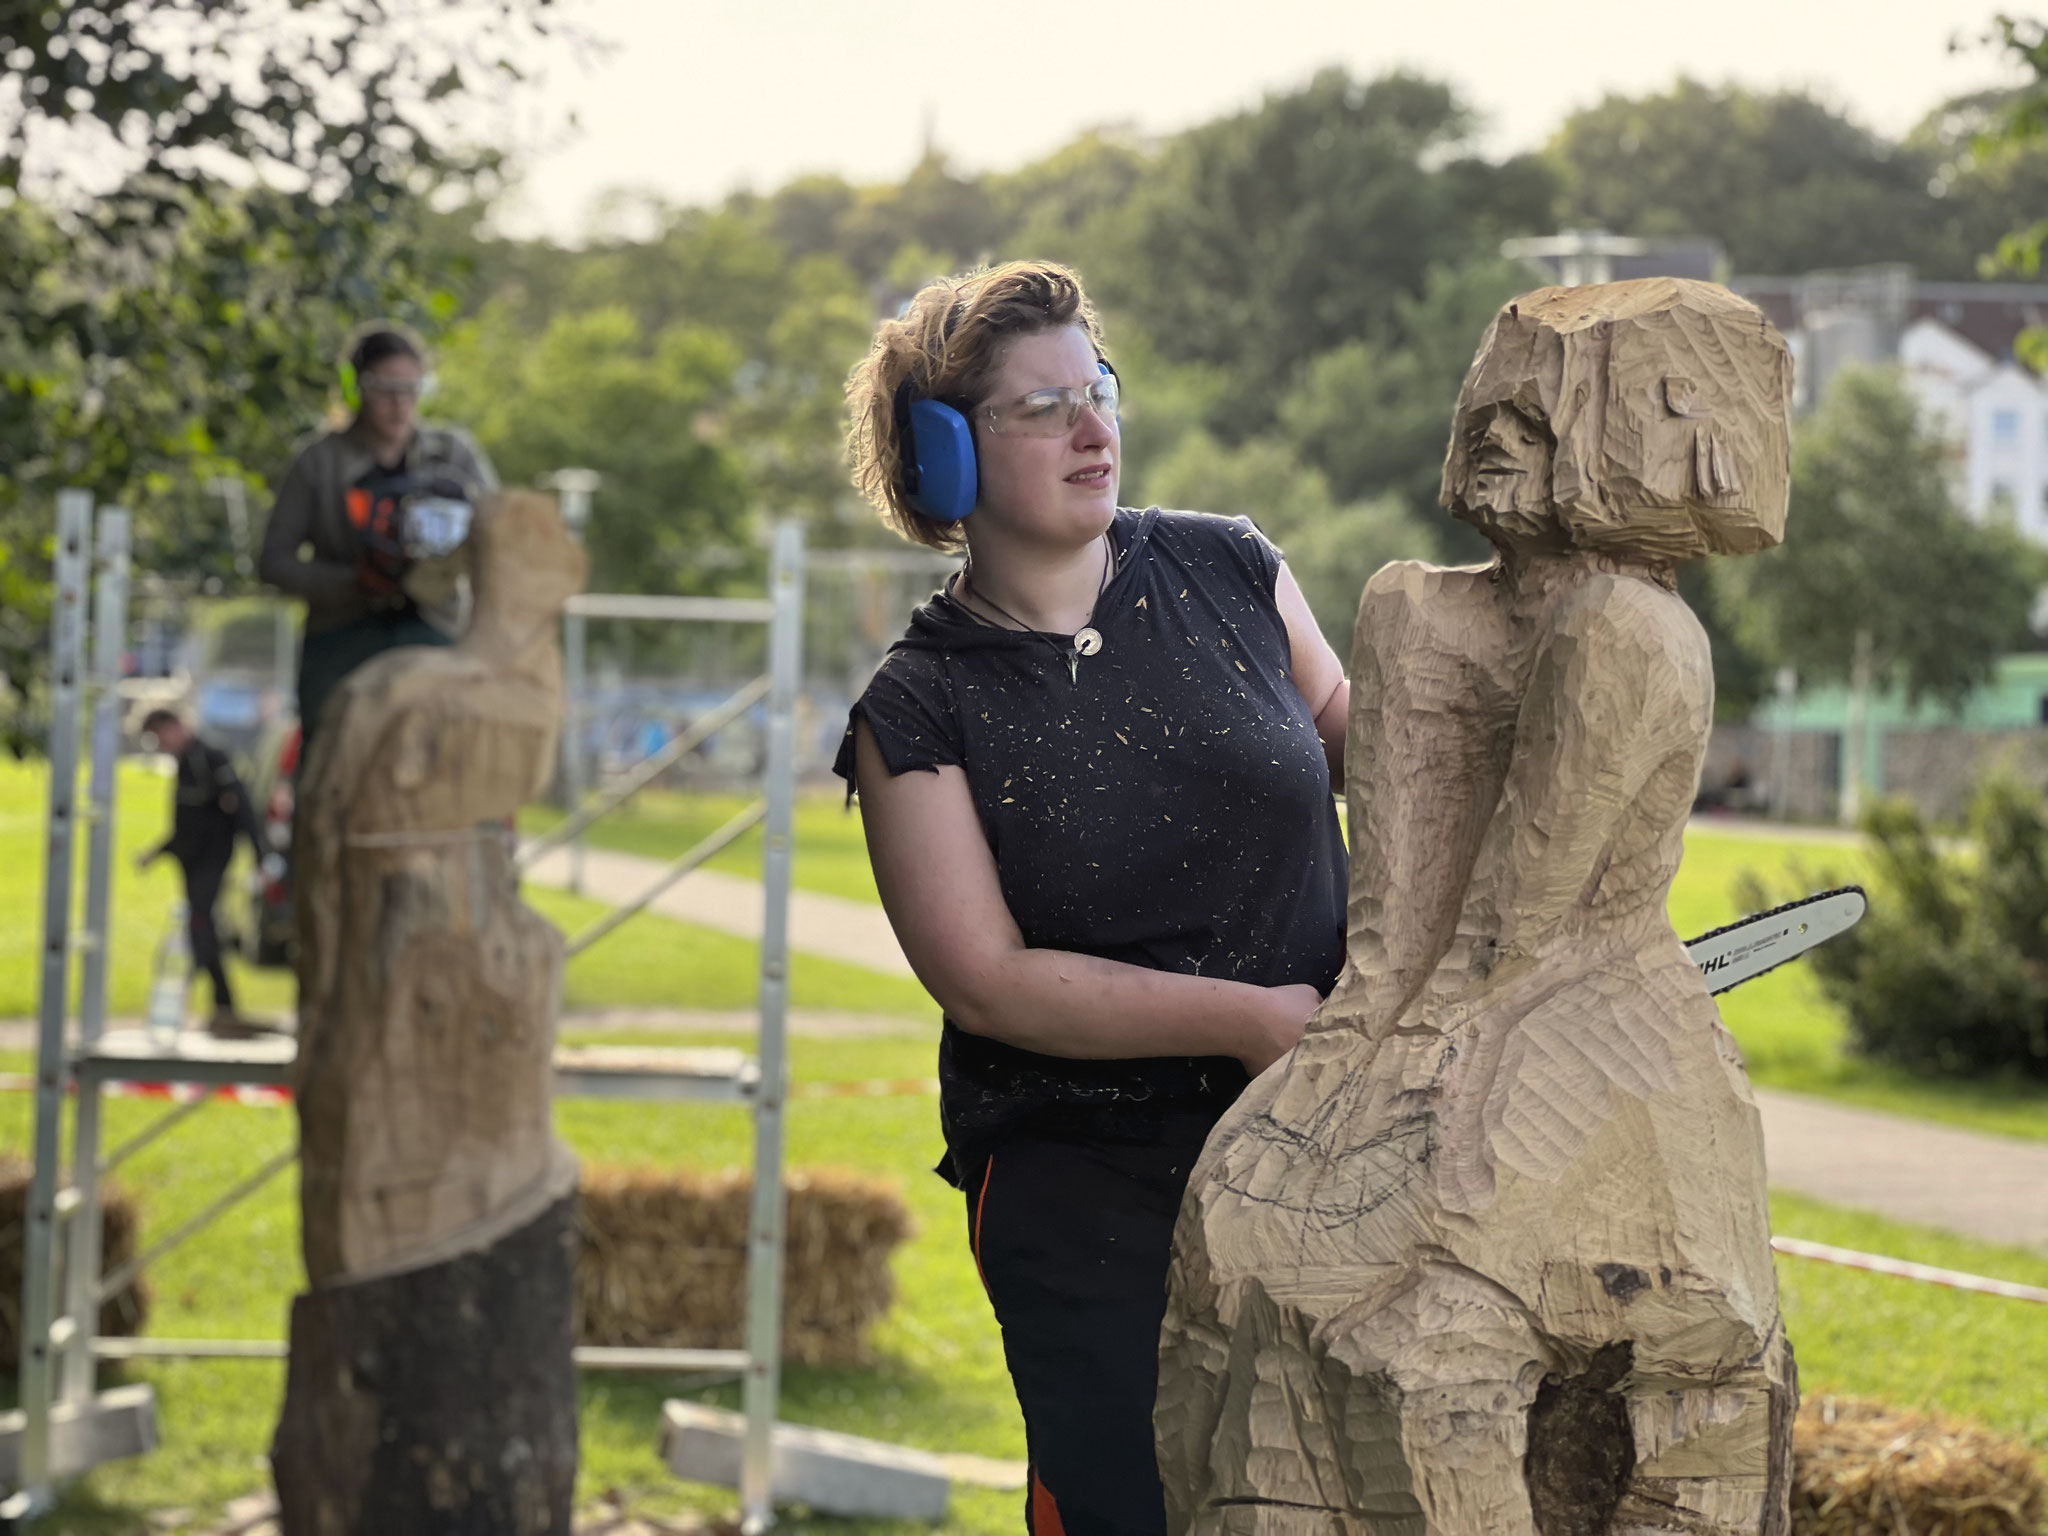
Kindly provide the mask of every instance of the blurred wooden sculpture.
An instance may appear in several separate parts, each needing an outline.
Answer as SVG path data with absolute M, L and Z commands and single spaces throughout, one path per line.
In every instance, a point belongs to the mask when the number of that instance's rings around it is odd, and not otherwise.
M 1758 1118 L 1737 1051 L 1664 913 L 1713 712 L 1709 644 L 1673 582 L 1681 560 L 1764 549 L 1782 538 L 1788 491 L 1790 357 L 1759 311 L 1712 284 L 1657 279 L 1532 293 L 1499 313 L 1465 381 L 1444 474 L 1443 505 L 1484 532 L 1499 553 L 1484 569 L 1389 565 L 1366 588 L 1356 630 L 1348 759 L 1352 868 L 1347 970 L 1299 1047 L 1258 1080 L 1211 1135 L 1180 1215 L 1155 1422 L 1173 1532 L 1359 1532 L 1377 1536 L 1584 1536 L 1665 1532 L 1752 1536 L 1785 1532 L 1795 1377 L 1777 1309 Z
M 520 901 L 511 855 L 511 817 L 549 778 L 563 699 L 557 618 L 586 570 L 549 497 L 513 493 L 483 507 L 473 529 L 476 609 L 469 633 L 453 647 L 394 649 L 351 674 L 330 705 L 298 802 L 295 880 L 300 919 L 300 1041 L 295 1088 L 300 1119 L 303 1240 L 310 1290 L 294 1302 L 287 1396 L 272 1454 L 286 1536 L 427 1531 L 567 1532 L 577 1454 L 572 1346 L 575 1162 L 551 1131 L 551 1065 L 563 956 L 560 933 Z

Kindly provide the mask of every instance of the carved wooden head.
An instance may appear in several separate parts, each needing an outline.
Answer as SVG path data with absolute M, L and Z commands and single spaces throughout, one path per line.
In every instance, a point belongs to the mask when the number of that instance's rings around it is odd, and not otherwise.
M 1660 563 L 1768 548 L 1783 538 L 1789 488 L 1791 360 L 1784 340 L 1758 309 L 1720 286 L 1698 281 L 1658 278 L 1610 284 L 1539 289 L 1505 306 L 1488 330 L 1462 388 L 1442 481 L 1441 505 L 1503 546 L 1593 549 Z
M 496 622 L 518 630 L 551 631 L 568 597 L 582 591 L 588 568 L 588 556 L 563 525 L 554 496 L 529 491 L 510 490 L 493 493 L 479 504 L 471 536 L 478 607 Z

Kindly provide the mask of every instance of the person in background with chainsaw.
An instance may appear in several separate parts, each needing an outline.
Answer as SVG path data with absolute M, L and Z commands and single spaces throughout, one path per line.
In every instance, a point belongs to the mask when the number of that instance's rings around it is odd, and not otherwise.
M 264 582 L 308 604 L 298 680 L 302 768 L 325 702 L 350 671 L 396 645 L 448 645 L 463 623 L 467 589 L 448 557 L 466 536 L 468 507 L 498 484 L 490 461 L 465 431 L 418 421 L 419 403 L 432 386 L 422 345 L 401 329 L 378 325 L 359 332 L 341 369 L 343 397 L 353 414 L 346 427 L 314 439 L 291 463 L 269 516 L 258 571 Z

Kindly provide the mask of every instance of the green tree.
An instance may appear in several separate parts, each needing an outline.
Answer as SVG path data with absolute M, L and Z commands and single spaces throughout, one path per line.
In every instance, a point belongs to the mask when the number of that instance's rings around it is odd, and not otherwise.
M 836 248 L 863 280 L 876 282 L 883 278 L 900 247 L 914 242 L 938 253 L 946 271 L 981 263 L 994 253 L 1005 230 L 984 178 L 958 176 L 936 150 L 929 150 L 901 183 L 861 188 L 837 223 Z
M 1814 952 L 1809 961 L 1825 995 L 1841 1009 L 1856 1053 L 1924 1077 L 2048 1082 L 2048 809 L 2037 790 L 2001 768 L 1979 785 L 1968 811 L 1969 850 L 1943 851 L 1915 806 L 1900 797 L 1877 804 L 1862 820 L 1875 890 L 1864 921 Z M 1785 896 L 1746 876 L 1740 896 L 1756 909 L 1774 905 Z M 1822 871 L 1822 884 L 1839 883 Z
M 1382 566 L 1393 560 L 1442 558 L 1437 530 L 1411 514 L 1396 497 L 1337 504 L 1321 471 L 1304 464 L 1289 443 L 1262 437 L 1229 448 L 1200 430 L 1189 433 L 1148 479 L 1149 496 L 1158 503 L 1230 516 L 1248 516 L 1280 546 L 1320 626 L 1341 657 L 1349 655 L 1357 608 L 1365 583 Z
M 850 485 L 843 446 L 846 413 L 844 381 L 871 341 L 874 319 L 869 293 L 840 258 L 823 252 L 800 259 L 790 268 L 786 301 L 742 370 L 744 380 L 732 435 L 742 446 L 753 499 L 765 515 L 803 517 L 817 546 L 883 541 L 890 537 Z
M 1307 360 L 1279 407 L 1280 430 L 1328 477 L 1334 494 L 1345 501 L 1392 493 L 1417 512 L 1434 507 L 1456 398 L 1479 342 L 1501 304 L 1545 281 L 1541 273 L 1497 257 L 1459 267 L 1439 266 L 1427 274 L 1422 294 L 1397 296 L 1382 340 L 1351 340 Z
M 2006 218 L 2022 221 L 2002 228 L 1993 251 L 1980 260 L 1990 274 L 2005 272 L 2030 278 L 2039 277 L 2048 231 L 2048 144 L 2048 22 L 2002 14 L 1995 18 L 1990 39 L 2030 76 L 2025 84 L 1990 103 L 1980 115 L 1973 138 L 1974 169 L 2006 197 L 1998 206 Z M 2017 351 L 2036 372 L 2048 372 L 2048 327 L 2034 326 L 2020 336 Z M 2024 187 L 2012 186 L 2024 177 Z
M 1872 686 L 1899 685 L 1913 700 L 1927 695 L 1954 705 L 1991 676 L 1997 660 L 2025 630 L 2039 559 L 2010 528 L 1974 524 L 1956 505 L 1949 490 L 1943 443 L 1921 419 L 1916 403 L 1895 370 L 1866 368 L 1840 372 L 1795 438 L 1788 538 L 1778 550 L 1717 565 L 1761 654 L 1796 668 L 1803 684 L 1848 683 L 1852 693 L 1852 722 L 1845 735 L 1851 757 L 1850 784 L 1861 785 L 1861 714 Z
M 1003 228 L 1002 253 L 1007 256 L 1060 260 L 1086 271 L 1123 217 L 1128 200 L 1156 169 L 1157 151 L 1126 130 L 1098 129 L 1089 131 L 1048 156 L 1013 173 L 990 178 L 989 192 Z
M 623 306 L 556 316 L 538 338 L 511 322 L 505 309 L 488 304 L 478 318 L 450 335 L 440 363 L 446 409 L 470 425 L 509 483 L 537 483 L 554 470 L 574 464 L 600 469 L 604 476 L 587 536 L 593 589 L 632 592 L 702 591 L 719 583 L 720 569 L 706 554 L 746 544 L 747 487 L 743 468 L 727 437 L 739 351 L 718 331 L 680 323 L 650 337 Z
M 2015 220 L 2038 221 L 2048 229 L 2048 138 L 2002 131 L 2016 93 L 2004 89 L 1971 93 L 1942 103 L 1910 131 L 1903 145 L 1931 167 L 1930 184 L 1946 213 L 1940 230 L 1931 232 L 1926 271 L 1932 276 L 2034 276 L 2039 268 L 2029 264 L 2025 232 L 2012 244 Z
M 489 175 L 493 158 L 453 150 L 453 108 L 479 88 L 499 89 L 525 41 L 542 31 L 549 0 L 315 0 L 279 7 L 254 0 L 59 0 L 0 6 L 0 45 L 11 83 L 0 111 L 0 487 L 0 563 L 7 573 L 9 618 L 0 646 L 13 722 L 0 728 L 18 746 L 38 688 L 36 647 L 46 586 L 50 495 L 67 482 L 134 506 L 144 556 L 159 570 L 235 579 L 226 539 L 193 537 L 198 485 L 221 473 L 258 483 L 329 395 L 337 346 L 351 321 L 383 311 L 433 325 L 453 307 L 415 262 L 425 194 Z
M 1709 236 L 1720 240 L 1737 272 L 1784 273 L 1885 261 L 1912 261 L 1930 275 L 1969 276 L 1942 259 L 1945 210 L 1928 184 L 1934 168 L 1925 154 L 1896 145 L 1805 93 L 1708 86 L 1683 77 L 1669 91 L 1635 98 L 1612 95 L 1566 119 L 1546 151 L 1562 177 L 1566 221 L 1633 235 Z
M 1360 83 L 1340 69 L 1327 69 L 1298 91 L 1269 96 L 1260 108 L 1192 129 L 1166 146 L 1157 169 L 1136 186 L 1115 238 L 1089 268 L 1090 283 L 1119 314 L 1137 320 L 1166 360 L 1227 369 L 1239 398 L 1227 430 L 1232 437 L 1264 431 L 1304 360 L 1351 340 L 1383 340 L 1400 298 L 1422 293 L 1429 269 L 1491 252 L 1503 236 L 1550 225 L 1554 178 L 1533 158 L 1494 165 L 1468 152 L 1472 119 L 1447 86 L 1402 73 Z

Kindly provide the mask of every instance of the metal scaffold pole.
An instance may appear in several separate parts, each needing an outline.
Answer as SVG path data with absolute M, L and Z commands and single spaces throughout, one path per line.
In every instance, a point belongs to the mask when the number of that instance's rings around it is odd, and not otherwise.
M 47 746 L 50 774 L 32 1170 L 24 1242 L 24 1283 L 19 1384 L 24 1416 L 18 1467 L 21 1492 L 0 1510 L 3 1515 L 28 1514 L 42 1505 L 51 1478 L 50 1409 L 53 1387 L 53 1320 L 56 1298 L 54 1264 L 62 1121 L 68 1077 L 65 1032 L 69 1000 L 72 882 L 75 859 L 76 800 L 91 495 L 72 489 L 59 494 L 53 597 L 50 672 L 51 725 Z
M 112 872 L 116 848 L 116 782 L 122 716 L 118 685 L 126 649 L 131 519 L 126 509 L 106 506 L 98 515 L 90 681 L 93 689 L 90 736 L 90 826 L 83 928 L 79 1045 L 89 1049 L 103 1034 L 107 1015 Z M 101 1263 L 101 1226 L 98 1184 L 100 1137 L 100 1095 L 78 1094 L 74 1114 L 71 1187 L 78 1198 L 66 1235 L 66 1314 L 74 1333 L 65 1350 L 60 1396 L 66 1404 L 81 1404 L 92 1397 L 96 1382 L 92 1349 L 99 1309 L 95 1289 Z
M 742 1398 L 746 1422 L 741 1471 L 742 1528 L 750 1536 L 773 1524 L 772 1435 L 778 1407 L 785 1222 L 784 1147 L 788 1071 L 785 1044 L 789 949 L 788 911 L 792 861 L 796 739 L 795 716 L 802 664 L 803 532 L 793 519 L 776 525 L 769 591 L 775 610 L 770 626 L 762 931 L 758 1042 L 759 1086 L 755 1106 L 755 1148 L 748 1251 L 747 1368 Z

